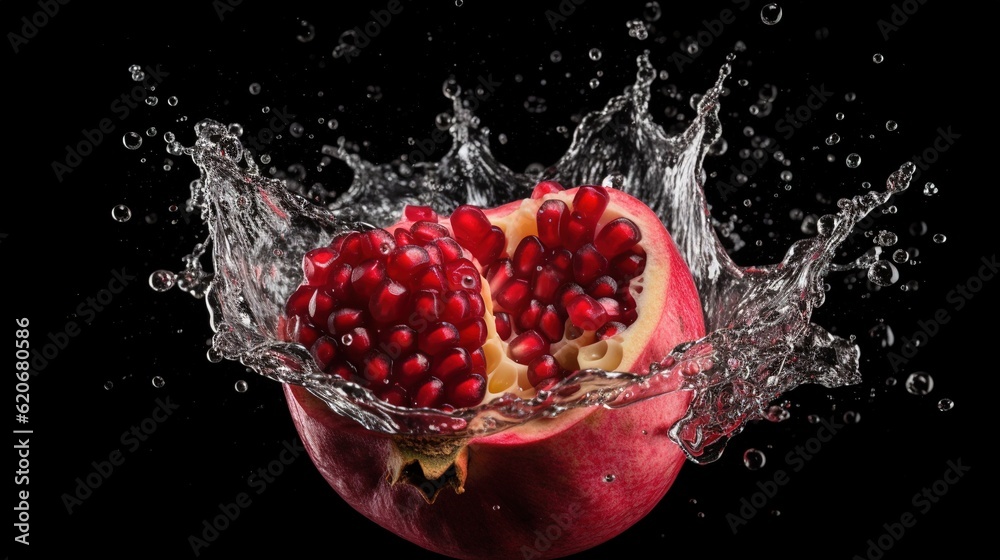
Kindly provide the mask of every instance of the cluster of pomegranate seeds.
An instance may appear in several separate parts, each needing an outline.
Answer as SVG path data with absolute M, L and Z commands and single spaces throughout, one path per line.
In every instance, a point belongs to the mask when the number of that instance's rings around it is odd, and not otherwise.
M 486 391 L 486 361 L 482 347 L 488 334 L 480 274 L 473 262 L 463 256 L 462 248 L 429 208 L 409 207 L 406 217 L 419 219 L 408 229 L 398 228 L 392 233 L 381 229 L 338 235 L 329 246 L 310 251 L 303 259 L 304 282 L 286 303 L 286 334 L 288 339 L 308 347 L 322 370 L 368 387 L 380 398 L 394 405 L 446 409 L 473 406 L 481 403 Z
M 608 205 L 609 195 L 602 186 L 585 186 L 578 190 L 571 208 L 561 200 L 551 199 L 541 204 L 536 217 L 538 235 L 523 237 L 512 256 L 488 259 L 493 253 L 489 243 L 482 244 L 488 260 L 480 259 L 495 302 L 496 329 L 500 337 L 509 342 L 508 355 L 514 361 L 528 366 L 529 381 L 535 386 L 550 378 L 561 378 L 567 374 L 552 355 L 552 344 L 564 338 L 567 317 L 572 325 L 582 331 L 594 331 L 598 340 L 611 337 L 623 331 L 637 319 L 636 303 L 629 290 L 630 281 L 643 273 L 646 255 L 638 244 L 642 238 L 640 229 L 632 220 L 623 217 L 612 220 L 598 230 L 598 224 Z M 451 222 L 461 242 L 461 230 L 472 239 L 490 239 L 489 222 L 481 211 L 471 206 L 458 208 Z

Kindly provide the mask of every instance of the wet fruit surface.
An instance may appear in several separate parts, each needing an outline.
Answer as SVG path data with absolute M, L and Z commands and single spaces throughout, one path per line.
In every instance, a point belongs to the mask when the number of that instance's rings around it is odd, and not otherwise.
M 702 310 L 690 275 L 661 221 L 642 202 L 616 190 L 593 185 L 568 190 L 548 181 L 537 186 L 531 198 L 488 210 L 464 205 L 446 218 L 425 207 L 407 207 L 402 221 L 390 228 L 345 234 L 304 256 L 302 284 L 287 302 L 284 335 L 308 348 L 322 370 L 367 387 L 388 404 L 446 410 L 477 405 L 507 393 L 527 398 L 586 367 L 644 373 L 676 345 L 703 336 Z M 619 534 L 651 510 L 671 485 L 686 457 L 667 436 L 670 426 L 686 413 L 690 396 L 683 391 L 618 409 L 581 408 L 480 437 L 396 436 L 372 432 L 335 413 L 305 389 L 288 384 L 285 389 L 295 423 L 315 463 L 330 485 L 358 511 L 390 530 L 426 548 L 457 557 L 556 557 L 588 548 Z

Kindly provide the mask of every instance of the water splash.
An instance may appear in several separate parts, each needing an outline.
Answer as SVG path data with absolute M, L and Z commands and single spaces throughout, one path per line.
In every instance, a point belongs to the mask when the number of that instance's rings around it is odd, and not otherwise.
M 729 439 L 751 419 L 766 418 L 770 401 L 801 384 L 814 382 L 830 388 L 859 383 L 859 347 L 811 322 L 812 311 L 825 302 L 824 279 L 829 271 L 866 270 L 881 262 L 879 246 L 849 264 L 835 264 L 831 260 L 859 220 L 909 184 L 915 167 L 908 163 L 890 176 L 885 189 L 838 201 L 839 212 L 818 218 L 816 236 L 793 243 L 779 264 L 739 267 L 731 260 L 718 238 L 704 197 L 704 159 L 722 135 L 719 98 L 731 69 L 728 63 L 722 66 L 717 80 L 697 101 L 697 115 L 683 133 L 669 136 L 649 115 L 650 87 L 657 75 L 646 54 L 639 56 L 636 83 L 580 122 L 566 155 L 539 174 L 516 173 L 495 160 L 489 148 L 489 134 L 463 105 L 461 88 L 446 82 L 443 93 L 453 101 L 452 114 L 444 117 L 454 144 L 440 162 L 373 164 L 348 151 L 345 142 L 323 148 L 323 154 L 342 160 L 355 174 L 348 191 L 317 204 L 293 193 L 304 190 L 293 179 L 279 180 L 264 177 L 229 126 L 209 120 L 196 125 L 196 145 L 183 149 L 199 167 L 202 177 L 192 183 L 191 209 L 199 208 L 210 233 L 185 260 L 185 269 L 177 275 L 177 287 L 198 297 L 206 296 L 214 331 L 212 358 L 236 360 L 273 380 L 305 386 L 338 413 L 353 418 L 370 430 L 399 434 L 476 435 L 490 433 L 578 407 L 619 407 L 674 391 L 689 390 L 695 394 L 687 415 L 672 427 L 671 436 L 697 463 L 718 459 Z M 650 205 L 667 226 L 691 269 L 702 300 L 708 335 L 700 340 L 686 342 L 649 368 L 649 375 L 584 369 L 528 400 L 507 395 L 474 408 L 450 412 L 396 407 L 378 400 L 367 389 L 319 371 L 306 348 L 280 341 L 277 334 L 286 299 L 301 281 L 300 258 L 308 249 L 327 244 L 336 233 L 392 224 L 405 204 L 429 205 L 443 216 L 462 203 L 494 206 L 527 196 L 538 180 L 553 179 L 569 185 L 598 184 L 611 175 L 618 187 Z M 213 273 L 205 272 L 200 261 L 211 244 Z

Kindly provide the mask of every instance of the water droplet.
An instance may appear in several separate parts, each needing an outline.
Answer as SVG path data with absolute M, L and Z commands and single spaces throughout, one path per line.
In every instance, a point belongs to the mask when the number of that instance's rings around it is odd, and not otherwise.
M 547 110 L 546 100 L 544 98 L 531 95 L 524 102 L 525 109 L 530 113 L 540 114 Z
M 928 394 L 933 390 L 934 384 L 932 376 L 925 372 L 914 372 L 909 375 L 906 380 L 905 383 L 906 390 L 911 394 L 920 396 Z
M 553 63 L 557 63 L 561 62 L 562 58 L 562 55 L 560 51 L 556 50 L 550 53 L 550 59 Z
M 271 158 L 269 154 L 264 154 L 260 156 L 260 160 L 262 164 L 267 164 L 271 162 Z
M 616 478 L 617 477 L 613 474 L 608 474 L 604 476 L 603 481 L 607 483 L 615 482 Z
M 782 9 L 777 3 L 771 3 L 766 5 L 761 9 L 760 16 L 763 23 L 767 25 L 774 25 L 780 22 L 783 14 Z
M 928 182 L 924 184 L 923 195 L 930 196 L 939 193 L 937 186 L 932 182 Z
M 842 112 L 839 112 L 835 114 L 835 119 L 838 121 L 843 121 L 846 115 Z
M 629 36 L 641 40 L 645 40 L 648 36 L 648 31 L 644 23 L 636 18 L 627 22 L 628 32 Z
M 345 346 L 350 346 L 353 342 L 353 336 L 350 334 L 344 334 L 341 338 L 341 344 Z
M 890 121 L 887 121 L 885 126 L 888 131 L 894 131 L 898 128 L 898 124 L 894 121 L 892 120 L 888 120 Z
M 463 275 L 461 282 L 462 286 L 467 289 L 472 289 L 475 285 L 475 279 L 470 275 Z
M 167 101 L 168 105 L 172 107 L 176 106 L 179 102 L 179 100 L 177 96 L 172 96 L 167 99 Z
M 244 380 L 237 380 L 234 385 L 235 390 L 239 393 L 245 393 L 248 388 L 248 383 Z
M 891 246 L 897 244 L 898 238 L 895 233 L 884 230 L 880 230 L 875 238 L 875 242 L 879 245 L 885 247 Z
M 890 326 L 880 323 L 871 328 L 868 332 L 869 335 L 880 347 L 885 348 L 892 346 L 894 343 L 894 334 L 892 329 Z
M 113 382 L 109 380 L 104 384 L 104 388 L 105 390 L 109 390 L 113 389 L 114 385 L 114 383 Z
M 857 168 L 861 163 L 861 156 L 856 153 L 852 153 L 847 156 L 846 161 L 846 165 L 850 168 Z
M 172 132 L 168 131 L 164 133 L 163 138 L 165 142 L 170 143 L 174 142 L 175 140 L 175 136 Z
M 592 78 L 589 82 L 588 86 L 592 89 L 596 89 L 600 85 L 600 81 L 596 78 Z
M 299 138 L 303 135 L 305 130 L 303 125 L 297 122 L 293 122 L 289 127 L 289 132 L 293 138 Z
M 766 455 L 761 451 L 754 448 L 748 448 L 743 455 L 743 461 L 745 466 L 750 470 L 757 470 L 763 467 L 766 463 Z
M 873 62 L 877 64 L 881 64 L 884 60 L 884 56 L 879 53 L 875 53 L 872 58 Z
M 159 376 L 154 376 L 151 381 L 154 388 L 161 388 L 165 385 L 165 381 L 163 377 Z
M 827 214 L 820 217 L 816 222 L 816 231 L 821 235 L 828 235 L 832 234 L 838 222 L 837 217 L 831 214 Z
M 780 174 L 780 179 L 785 182 L 789 182 L 793 180 L 793 175 L 791 171 L 787 170 L 783 170 Z
M 835 145 L 840 142 L 840 137 L 837 133 L 832 133 L 831 135 L 827 137 L 825 141 L 827 145 Z
M 894 262 L 899 263 L 903 263 L 907 262 L 910 258 L 909 254 L 906 250 L 902 249 L 898 249 L 893 252 L 892 258 Z
M 591 48 L 588 53 L 589 58 L 594 61 L 599 61 L 602 56 L 602 51 L 597 48 Z
M 948 240 L 947 239 L 946 235 L 938 233 L 939 234 L 934 234 L 932 238 L 933 242 L 936 243 L 940 244 L 944 243 Z
M 945 412 L 951 410 L 954 406 L 954 401 L 948 398 L 943 398 L 937 402 L 937 407 L 940 411 Z
M 336 130 L 339 126 L 339 122 L 335 119 L 330 119 L 327 123 L 327 127 L 331 130 Z
M 501 506 L 499 505 L 493 505 L 492 508 L 493 511 L 499 511 L 501 508 Z
M 878 286 L 888 286 L 893 284 L 899 279 L 899 275 L 898 271 L 894 265 L 888 261 L 883 259 L 875 262 L 869 267 L 867 273 L 869 281 Z
M 846 411 L 843 415 L 843 421 L 847 424 L 856 424 L 860 422 L 861 418 L 861 413 L 854 411 Z
M 658 2 L 654 1 L 650 1 L 645 4 L 643 14 L 645 19 L 650 22 L 656 22 L 661 18 L 662 12 L 661 8 Z
M 131 150 L 135 150 L 139 148 L 142 144 L 142 138 L 140 134 L 135 132 L 128 132 L 123 135 L 122 140 L 123 144 L 127 149 Z
M 176 277 L 173 272 L 166 270 L 157 270 L 150 274 L 148 282 L 152 289 L 158 292 L 164 292 L 172 288 L 176 282 Z
M 781 422 L 788 419 L 790 416 L 790 412 L 781 406 L 774 405 L 769 407 L 766 413 L 766 420 L 773 422 Z
M 464 3 L 464 0 L 455 0 L 455 6 L 458 7 L 462 7 Z
M 157 105 L 158 103 L 158 97 L 154 96 L 149 96 L 145 99 L 145 103 L 149 106 L 153 107 Z
M 131 217 L 131 211 L 125 204 L 120 204 L 113 207 L 111 214 L 114 219 L 119 222 L 127 222 Z
M 606 188 L 621 189 L 625 186 L 625 178 L 622 174 L 616 173 L 606 175 L 602 181 L 602 186 Z

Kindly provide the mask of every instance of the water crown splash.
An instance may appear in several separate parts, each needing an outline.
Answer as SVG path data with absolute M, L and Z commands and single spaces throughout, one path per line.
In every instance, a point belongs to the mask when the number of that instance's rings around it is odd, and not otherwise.
M 833 255 L 860 220 L 894 194 L 907 188 L 915 168 L 908 162 L 890 176 L 885 189 L 838 201 L 839 212 L 818 219 L 816 236 L 795 242 L 778 264 L 740 267 L 731 260 L 716 234 L 704 193 L 704 158 L 722 134 L 719 98 L 731 69 L 728 63 L 722 66 L 716 83 L 698 100 L 697 115 L 683 133 L 671 136 L 652 120 L 648 107 L 655 71 L 646 54 L 639 56 L 636 83 L 582 120 L 564 157 L 537 176 L 514 172 L 492 157 L 488 132 L 463 104 L 460 88 L 446 84 L 444 91 L 454 105 L 448 128 L 454 143 L 438 162 L 371 164 L 340 146 L 324 146 L 323 153 L 343 161 L 355 174 L 348 190 L 323 206 L 292 192 L 305 190 L 294 181 L 265 178 L 239 141 L 239 127 L 206 120 L 196 125 L 196 145 L 185 149 L 200 169 L 200 179 L 192 182 L 190 206 L 200 209 L 209 237 L 185 258 L 185 269 L 177 275 L 177 287 L 207 301 L 215 334 L 209 358 L 235 360 L 276 381 L 301 385 L 326 402 L 333 411 L 356 420 L 367 429 L 393 434 L 436 434 L 459 437 L 491 433 L 574 408 L 593 406 L 619 407 L 674 391 L 689 390 L 695 395 L 686 415 L 671 428 L 671 436 L 693 461 L 704 463 L 720 458 L 728 440 L 750 420 L 765 417 L 769 402 L 805 382 L 832 388 L 859 383 L 859 347 L 811 322 L 812 311 L 825 302 L 824 279 L 828 272 L 882 267 L 878 248 L 845 265 L 832 263 Z M 362 386 L 321 372 L 305 347 L 282 341 L 278 333 L 285 302 L 301 280 L 300 259 L 309 249 L 327 244 L 335 234 L 394 223 L 404 204 L 428 205 L 444 216 L 461 204 L 493 206 L 528 196 L 534 183 L 549 179 L 572 185 L 605 183 L 645 201 L 667 226 L 691 270 L 705 314 L 707 337 L 684 343 L 650 367 L 650 374 L 584 369 L 530 399 L 506 395 L 476 407 L 449 412 L 396 407 L 379 400 Z M 200 260 L 210 247 L 214 273 L 205 272 Z

